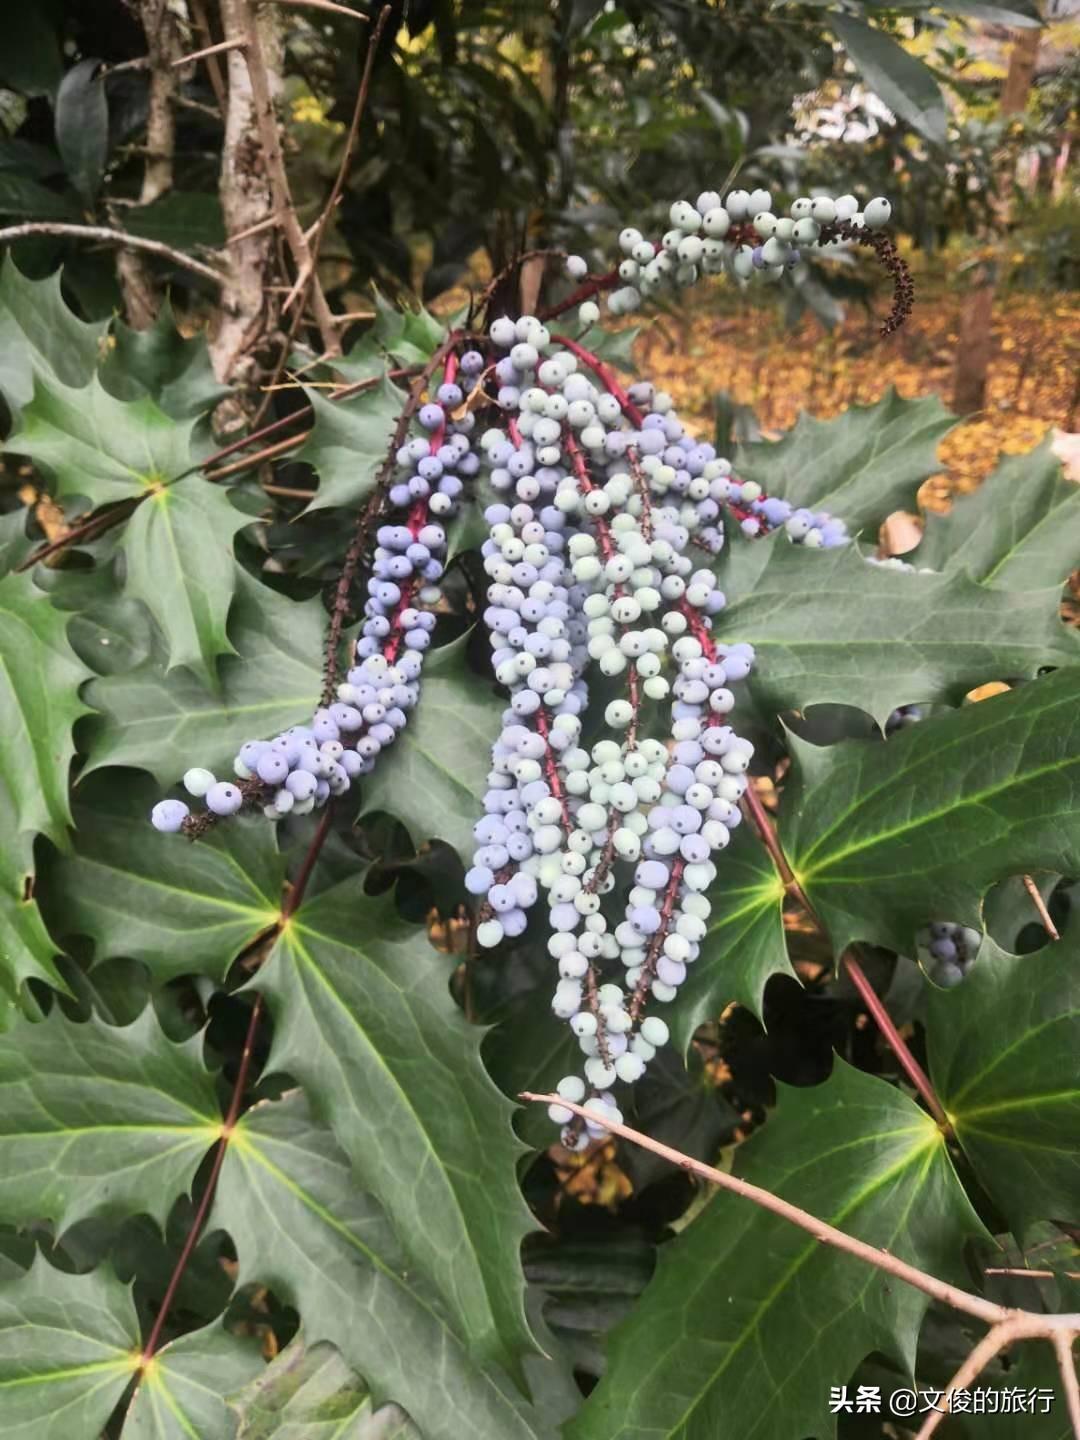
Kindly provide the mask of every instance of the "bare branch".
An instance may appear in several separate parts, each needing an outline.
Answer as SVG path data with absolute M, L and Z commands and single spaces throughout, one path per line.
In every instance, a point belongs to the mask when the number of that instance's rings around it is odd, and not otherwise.
M 320 333 L 324 352 L 331 356 L 341 354 L 340 338 L 313 264 L 312 253 L 294 206 L 283 155 L 269 76 L 257 23 L 249 0 L 234 0 L 244 31 L 245 47 L 244 51 L 254 99 L 255 118 L 262 146 L 263 158 L 274 199 L 274 209 L 281 214 L 282 228 L 299 275 L 307 278 L 313 314 Z
M 244 43 L 242 39 L 229 39 L 203 48 L 170 61 L 172 68 L 184 66 L 196 62 L 202 58 L 242 47 Z
M 916 1440 L 929 1440 L 946 1418 L 951 1408 L 948 1398 L 949 1393 L 969 1387 L 995 1356 L 1014 1338 L 1020 1338 L 1010 1329 L 1016 1322 L 1007 1320 L 992 1328 L 970 1352 L 946 1387 L 946 1410 L 932 1412 L 919 1430 Z
M 604 1118 L 604 1126 L 613 1133 L 720 1187 L 736 1194 L 796 1225 L 820 1241 L 853 1256 L 918 1289 L 932 1298 L 992 1325 L 997 1325 L 1014 1315 L 1027 1313 L 1012 1311 L 929 1275 L 886 1251 L 872 1246 L 845 1233 L 764 1189 L 740 1178 L 714 1168 L 625 1125 Z M 522 1092 L 518 1098 L 528 1101 L 564 1106 L 585 1118 L 588 1113 L 584 1108 L 557 1095 Z M 1060 1317 L 1032 1316 L 1037 1321 L 1058 1323 L 1059 1328 L 1080 1327 L 1080 1315 Z M 1048 1324 L 1047 1335 L 1056 1327 Z
M 200 276 L 218 286 L 224 284 L 224 277 L 221 272 L 187 254 L 159 241 L 131 235 L 108 227 L 64 222 L 38 221 L 0 228 L 0 244 L 9 244 L 25 238 L 44 235 L 75 239 L 116 246 L 153 255 Z
M 303 8 L 308 8 L 330 13 L 339 14 L 363 23 L 368 23 L 370 17 L 366 14 L 342 5 L 332 3 L 332 0 L 274 0 L 275 3 Z
M 1057 1331 L 1053 1338 L 1064 1390 L 1069 1418 L 1073 1428 L 1075 1440 L 1080 1440 L 1080 1385 L 1071 1352 L 1077 1335 Z
M 229 101 L 224 79 L 216 54 L 208 54 L 206 63 L 207 70 L 216 101 L 223 119 L 227 116 Z M 203 0 L 189 0 L 189 6 L 196 28 L 203 37 L 208 47 L 212 45 L 213 37 Z
M 300 273 L 282 307 L 287 312 L 294 299 L 298 300 L 269 385 L 266 389 L 272 389 L 281 376 L 304 312 L 310 287 L 316 273 L 325 230 L 342 194 L 359 134 L 360 123 L 366 106 L 374 65 L 382 35 L 391 14 L 391 6 L 385 5 L 380 12 L 374 33 L 370 39 L 357 96 L 339 167 L 327 201 L 320 215 L 305 237 L 310 243 L 309 267 Z M 269 402 L 265 399 L 256 417 L 261 419 Z M 331 318 L 334 326 L 340 328 L 341 316 Z M 336 354 L 340 353 L 340 335 L 338 337 Z
M 1080 1272 L 1069 1271 L 1059 1272 L 1049 1269 L 1032 1269 L 1020 1267 L 987 1267 L 983 1270 L 985 1275 L 1005 1276 L 1014 1278 L 1037 1279 L 1052 1279 L 1063 1278 L 1073 1280 L 1080 1279 Z
M 1024 885 L 1039 915 L 1041 922 L 1052 940 L 1056 941 L 1060 940 L 1060 934 L 1053 921 L 1037 885 L 1032 876 L 1024 874 L 1023 879 Z
M 1080 1315 L 1045 1315 L 1024 1311 L 1014 1311 L 1003 1321 L 995 1325 L 971 1351 L 946 1388 L 946 1394 L 968 1388 L 1000 1351 L 1018 1340 L 1029 1339 L 1047 1339 L 1055 1347 L 1074 1435 L 1080 1440 L 1080 1389 L 1072 1359 L 1072 1346 L 1080 1325 Z M 915 1440 L 930 1440 L 951 1411 L 946 1397 L 946 1410 L 931 1413 L 918 1432 Z
M 890 1017 L 886 1008 L 874 991 L 852 948 L 846 952 L 843 962 L 862 1000 L 897 1059 L 944 1133 L 952 1135 L 952 1127 L 928 1077 Z M 797 900 L 818 930 L 825 934 L 825 928 L 790 867 L 770 817 L 751 783 L 743 798 L 743 810 L 750 815 L 758 834 L 770 856 L 787 893 Z
M 910 1080 L 924 1100 L 934 1118 L 945 1133 L 952 1135 L 952 1127 L 928 1077 L 899 1032 L 862 968 L 852 948 L 845 953 L 843 962 L 864 1004 Z

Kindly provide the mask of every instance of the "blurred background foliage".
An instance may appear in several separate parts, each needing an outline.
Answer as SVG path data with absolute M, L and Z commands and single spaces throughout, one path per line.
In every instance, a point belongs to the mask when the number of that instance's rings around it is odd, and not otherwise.
M 444 314 L 524 248 L 550 246 L 582 252 L 603 269 L 611 250 L 596 242 L 628 221 L 660 233 L 670 199 L 738 179 L 790 197 L 815 188 L 888 194 L 924 299 L 907 334 L 863 364 L 880 277 L 847 252 L 814 263 L 796 286 L 751 303 L 769 318 L 728 347 L 724 336 L 748 309 L 737 292 L 719 287 L 687 313 L 669 312 L 647 346 L 652 370 L 709 424 L 714 407 L 768 433 L 790 422 L 801 405 L 826 415 L 896 382 L 907 395 L 935 387 L 975 421 L 956 454 L 965 483 L 986 473 L 1000 449 L 1024 449 L 1050 424 L 1075 431 L 1080 211 L 1075 182 L 1080 86 L 1080 0 L 994 0 L 885 5 L 872 0 L 398 0 L 377 60 L 363 138 L 319 257 L 323 284 L 334 304 L 356 317 L 347 347 L 369 324 L 376 290 L 396 300 L 415 294 Z M 225 237 L 218 189 L 222 139 L 220 54 L 177 67 L 175 156 L 169 188 L 147 201 L 146 0 L 39 0 L 8 13 L 0 65 L 0 222 L 61 221 L 109 225 L 209 258 Z M 278 6 L 286 40 L 279 84 L 290 178 L 303 222 L 318 218 L 334 180 L 366 55 L 370 25 L 293 0 Z M 125 311 L 115 250 L 68 238 L 35 236 L 12 246 L 19 268 L 36 277 L 62 266 L 67 297 L 91 319 Z M 153 0 L 176 28 L 181 55 L 221 40 L 220 0 Z M 186 272 L 154 266 L 186 331 L 211 321 L 214 297 Z M 776 366 L 798 354 L 789 385 Z
M 498 269 L 524 244 L 583 245 L 585 224 L 659 215 L 668 198 L 719 183 L 738 166 L 741 180 L 797 192 L 814 185 L 889 192 L 900 229 L 928 251 L 985 230 L 1015 189 L 1025 202 L 1009 224 L 1045 258 L 1037 283 L 1076 284 L 1066 232 L 1076 217 L 1069 166 L 1075 144 L 1080 86 L 1080 6 L 1056 0 L 1040 32 L 1032 0 L 927 7 L 716 0 L 630 0 L 620 5 L 583 0 L 417 0 L 399 7 L 401 24 L 377 61 L 370 124 L 323 260 L 349 288 L 417 289 L 430 299 L 462 279 L 482 258 Z M 218 244 L 223 236 L 217 194 L 221 131 L 213 78 L 222 56 L 181 68 L 174 191 L 140 206 L 147 82 L 142 25 L 128 0 L 43 0 L 6 16 L 0 88 L 0 219 L 104 219 L 183 247 Z M 365 58 L 367 30 L 340 14 L 289 6 L 283 87 L 290 123 L 290 171 L 303 209 L 314 219 L 331 182 Z M 19 247 L 20 263 L 41 270 L 69 260 L 69 284 L 99 313 L 121 303 L 111 260 L 38 240 Z M 1028 33 L 1038 38 L 1038 57 L 1025 103 L 1014 117 L 1000 114 L 1011 45 Z M 193 49 L 219 37 L 212 3 L 178 6 Z

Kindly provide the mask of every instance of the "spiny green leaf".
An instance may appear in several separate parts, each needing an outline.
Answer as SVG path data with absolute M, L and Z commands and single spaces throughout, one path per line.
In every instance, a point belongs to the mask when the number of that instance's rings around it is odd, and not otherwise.
M 612 1335 L 608 1371 L 566 1433 L 575 1440 L 708 1440 L 735 1433 L 743 1440 L 792 1440 L 796 1436 L 833 1437 L 836 1421 L 827 1414 L 828 1384 L 847 1380 L 863 1357 L 876 1349 L 911 1372 L 918 1332 L 928 1301 L 922 1293 L 818 1241 L 788 1222 L 730 1193 L 719 1192 L 683 1235 L 662 1249 L 659 1270 L 630 1319 Z M 781 1088 L 776 1114 L 737 1154 L 742 1176 L 857 1237 L 944 1279 L 967 1283 L 960 1252 L 967 1239 L 986 1237 L 954 1174 L 941 1133 L 932 1120 L 894 1087 L 838 1062 L 828 1083 L 805 1089 Z
M 333 369 L 349 383 L 353 383 L 374 378 L 384 373 L 387 369 L 386 355 L 376 342 L 373 333 L 369 331 L 364 334 L 344 356 L 336 358 L 333 363 Z
M 14 413 L 31 400 L 36 381 L 75 387 L 88 385 L 96 365 L 108 322 L 86 323 L 76 317 L 62 297 L 60 270 L 42 280 L 30 280 L 19 271 L 9 253 L 0 264 L 0 391 Z
M 78 661 L 67 639 L 67 620 L 35 586 L 29 574 L 10 574 L 0 581 L 0 713 L 5 717 L 0 736 L 0 777 L 12 798 L 15 814 L 15 832 L 40 831 L 62 847 L 71 815 L 68 797 L 68 772 L 75 749 L 72 737 L 73 724 L 90 709 L 79 697 L 79 688 L 91 673 Z
M 946 138 L 946 112 L 944 98 L 933 73 L 926 64 L 904 48 L 885 31 L 846 14 L 831 12 L 828 23 L 865 83 L 893 112 L 933 143 L 944 146 Z
M 401 365 L 422 364 L 428 360 L 445 337 L 446 331 L 443 325 L 422 306 L 413 311 L 392 304 L 379 292 L 375 291 L 376 322 L 372 332 L 374 340 L 394 359 Z
M 746 823 L 736 828 L 730 844 L 719 859 L 717 880 L 709 896 L 712 906 L 708 930 L 671 1013 L 672 1030 L 685 1053 L 699 1024 L 718 1017 L 729 1001 L 738 1001 L 760 1017 L 765 986 L 772 974 L 793 974 L 787 954 L 781 917 L 783 887 L 767 852 Z
M 1080 1188 L 1080 1084 L 1077 1077 L 1077 1057 L 1080 1053 L 1080 970 L 1076 964 L 1080 925 L 1073 924 L 1062 941 L 1030 956 L 1009 956 L 986 937 L 963 984 L 952 991 L 932 987 L 928 1003 L 928 1046 L 933 1082 L 961 1143 L 982 1183 L 1020 1238 L 1036 1220 L 1071 1217 Z
M 163 1223 L 174 1200 L 189 1189 L 197 1167 L 220 1130 L 220 1114 L 211 1077 L 202 1064 L 202 1036 L 177 1046 L 165 1037 L 151 1007 L 131 1025 L 118 1029 L 95 1018 L 77 1025 L 56 1009 L 41 1023 L 17 1022 L 0 1045 L 0 1113 L 5 1117 L 0 1142 L 0 1221 L 20 1225 L 45 1217 L 63 1230 L 88 1216 L 123 1216 L 144 1211 Z
M 139 1330 L 131 1292 L 105 1268 L 85 1275 L 64 1274 L 38 1256 L 28 1273 L 0 1288 L 0 1420 L 5 1440 L 74 1440 L 98 1436 L 110 1414 L 132 1380 L 139 1362 Z
M 475 675 L 466 662 L 468 634 L 428 655 L 422 672 L 420 701 L 387 757 L 361 785 L 362 815 L 383 809 L 404 822 L 416 844 L 431 837 L 446 840 L 465 858 L 472 850 L 477 796 L 483 793 L 492 743 L 498 734 L 504 705 L 495 694 L 491 680 Z
M 104 561 L 89 569 L 71 566 L 55 569 L 40 565 L 34 573 L 35 583 L 48 594 L 56 607 L 69 615 L 68 634 L 75 653 L 97 675 L 132 670 L 145 661 L 150 654 L 153 624 L 142 604 L 122 594 L 122 584 L 114 562 Z
M 71 854 L 56 857 L 42 869 L 42 902 L 59 935 L 85 934 L 93 940 L 95 963 L 120 956 L 145 962 L 158 984 L 185 974 L 203 974 L 222 981 L 235 955 L 279 919 L 285 863 L 277 848 L 275 827 L 261 822 L 234 821 L 219 827 L 197 844 L 157 832 L 149 825 L 149 809 L 157 794 L 152 786 L 141 785 L 114 798 L 116 778 L 97 775 L 82 790 Z
M 257 1340 L 228 1332 L 218 1320 L 198 1330 L 184 1335 L 158 1351 L 144 1371 L 125 1418 L 120 1440 L 209 1440 L 235 1440 L 236 1420 L 225 1398 L 265 1369 Z
M 146 395 L 131 401 L 117 400 L 95 375 L 88 385 L 76 390 L 55 380 L 38 379 L 31 400 L 24 405 L 20 425 L 10 436 L 7 447 L 43 466 L 55 477 L 57 495 L 63 498 L 82 496 L 94 506 L 138 498 L 185 472 L 191 464 L 190 439 L 193 422 L 178 422 L 169 417 Z
M 1027 454 L 1006 457 L 972 495 L 958 497 L 947 514 L 928 513 L 924 537 L 911 559 L 916 564 L 938 570 L 963 570 L 985 585 L 1012 592 L 1026 592 L 1064 583 L 1076 565 L 1080 524 L 1080 486 L 1064 478 L 1060 461 L 1052 450 L 1052 437 L 1048 436 L 1041 446 Z
M 163 644 L 157 644 L 152 658 L 128 672 L 97 679 L 87 689 L 91 704 L 102 713 L 86 725 L 89 760 L 84 774 L 106 765 L 134 766 L 151 772 L 162 786 L 172 786 L 193 763 L 230 775 L 233 758 L 244 739 L 269 736 L 311 718 L 322 688 L 322 650 L 326 613 L 318 599 L 301 603 L 289 600 L 235 568 L 236 597 L 230 619 L 230 634 L 236 653 L 220 660 L 221 693 L 213 695 L 184 670 L 167 671 Z
M 309 1346 L 298 1336 L 233 1403 L 240 1421 L 235 1440 L 419 1440 L 419 1433 L 399 1405 L 374 1407 L 365 1385 L 330 1343 Z
M 164 413 L 147 394 L 129 401 L 115 399 L 96 377 L 81 390 L 40 382 L 11 441 L 12 447 L 53 472 L 59 496 L 85 496 L 95 505 L 125 500 L 137 502 L 121 539 L 127 562 L 126 591 L 146 603 L 167 640 L 170 666 L 188 665 L 207 686 L 215 685 L 215 659 L 231 649 L 226 630 L 237 574 L 232 559 L 233 537 L 249 520 L 232 506 L 225 491 L 198 477 L 190 477 L 174 487 L 168 483 L 189 468 L 192 420 L 177 422 Z
M 1080 667 L 1072 667 L 1014 690 L 908 728 L 885 744 L 851 741 L 821 750 L 791 738 L 801 776 L 782 809 L 781 841 L 797 877 L 825 923 L 837 952 L 855 939 L 877 943 L 904 954 L 914 954 L 915 932 L 930 920 L 945 919 L 978 926 L 980 899 L 992 883 L 1008 875 L 1048 869 L 1070 874 L 1080 870 Z
M 484 1062 L 492 1077 L 507 1096 L 514 1100 L 524 1089 L 540 1093 L 553 1091 L 559 1080 L 581 1067 L 581 1053 L 576 1037 L 565 1022 L 554 1015 L 551 1008 L 551 985 L 545 981 L 532 990 L 515 997 L 488 1032 L 483 1043 Z M 545 1150 L 553 1141 L 553 1129 L 545 1110 L 537 1106 L 527 1106 L 516 1116 L 516 1130 L 534 1150 Z
M 6 1012 L 17 995 L 23 979 L 35 977 L 62 988 L 63 984 L 53 962 L 57 949 L 46 929 L 36 899 L 33 895 L 34 865 L 32 836 L 17 833 L 11 804 L 4 785 L 0 782 L 0 832 L 6 837 L 0 847 L 0 1029 L 4 1028 Z
M 309 1345 L 328 1340 L 369 1384 L 377 1405 L 388 1399 L 405 1407 L 426 1440 L 532 1440 L 551 1433 L 515 1394 L 506 1380 L 478 1369 L 412 1266 L 406 1268 L 386 1216 L 356 1182 L 331 1133 L 314 1122 L 299 1091 L 280 1102 L 259 1105 L 242 1117 L 226 1154 L 210 1224 L 229 1231 L 238 1254 L 238 1284 L 264 1283 L 298 1308 Z
M 308 512 L 333 506 L 354 506 L 372 491 L 379 468 L 384 462 L 404 400 L 404 394 L 388 379 L 381 384 L 347 401 L 332 403 L 315 390 L 307 393 L 314 412 L 313 427 L 308 439 L 295 455 L 296 461 L 309 463 L 319 475 L 319 489 L 308 507 Z
M 229 393 L 229 388 L 217 381 L 210 362 L 205 336 L 184 337 L 177 328 L 171 305 L 166 301 L 153 325 L 148 330 L 134 330 L 121 321 L 115 323 L 112 335 L 113 342 L 100 372 L 106 387 L 121 400 L 130 401 L 146 394 L 168 415 L 177 420 L 189 420 L 203 414 L 222 397 Z
M 983 588 L 962 572 L 945 575 L 900 572 L 867 564 L 853 546 L 810 552 L 779 535 L 756 541 L 731 541 L 717 567 L 722 589 L 735 599 L 717 618 L 715 632 L 719 640 L 752 642 L 758 657 L 749 681 L 753 700 L 764 710 L 801 709 L 814 704 L 839 703 L 862 708 L 882 725 L 893 708 L 906 703 L 950 701 L 957 704 L 969 690 L 990 680 L 1033 677 L 1041 667 L 1080 663 L 1080 639 L 1059 622 L 1057 588 L 1018 594 Z
M 194 476 L 178 485 L 161 488 L 139 505 L 125 526 L 122 544 L 127 560 L 126 592 L 145 603 L 165 636 L 169 651 L 169 669 L 187 665 L 209 689 L 217 687 L 216 658 L 234 652 L 226 630 L 237 579 L 232 547 L 235 536 L 250 520 L 232 506 L 225 490 Z
M 26 528 L 29 511 L 22 507 L 0 516 L 0 576 L 8 574 L 18 566 L 33 549 L 33 542 L 27 537 Z
M 531 1223 L 513 1176 L 521 1147 L 511 1130 L 512 1108 L 485 1073 L 479 1057 L 480 1032 L 466 1022 L 448 996 L 446 965 L 429 946 L 423 932 L 397 921 L 391 900 L 365 897 L 359 880 L 349 880 L 307 902 L 291 920 L 254 984 L 267 995 L 276 1027 L 269 1068 L 297 1077 L 352 1162 L 360 1181 L 384 1204 L 414 1262 L 436 1282 L 474 1355 L 514 1367 L 516 1353 L 533 1347 L 524 1315 L 520 1244 Z
M 738 448 L 735 467 L 739 475 L 798 506 L 822 509 L 844 520 L 850 532 L 873 530 L 896 509 L 913 510 L 919 485 L 940 468 L 936 446 L 956 421 L 934 396 L 905 401 L 891 388 L 881 400 L 870 406 L 853 406 L 834 419 L 821 421 L 804 413 L 780 441 L 755 443 Z

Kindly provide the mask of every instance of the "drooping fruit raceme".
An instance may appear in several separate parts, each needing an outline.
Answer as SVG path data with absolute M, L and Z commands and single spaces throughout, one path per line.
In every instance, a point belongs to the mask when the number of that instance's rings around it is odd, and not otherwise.
M 704 893 L 716 873 L 711 858 L 730 838 L 753 749 L 724 723 L 735 699 L 727 683 L 746 677 L 754 655 L 750 646 L 717 647 L 708 632 L 724 601 L 712 575 L 686 553 L 693 537 L 707 542 L 729 493 L 730 466 L 686 435 L 666 396 L 642 385 L 626 393 L 573 342 L 550 334 L 537 320 L 525 317 L 491 326 L 505 427 L 493 427 L 481 439 L 492 485 L 507 501 L 489 507 L 484 559 L 489 584 L 485 614 L 496 676 L 510 691 L 466 885 L 481 901 L 476 938 L 485 947 L 520 934 L 541 895 L 548 904 L 549 949 L 559 968 L 552 1008 L 573 1027 L 584 1056 L 584 1077 L 566 1077 L 595 1110 L 584 1130 L 570 1124 L 564 1139 L 578 1147 L 618 1114 L 609 1086 L 638 1079 L 667 1029 L 645 1006 L 672 1000 L 697 954 L 709 906 Z M 609 738 L 581 744 L 590 666 L 623 690 L 603 710 Z M 668 733 L 674 752 L 651 732 Z M 559 1106 L 552 1118 L 570 1120 Z
M 271 819 L 304 814 L 349 791 L 354 780 L 372 770 L 380 753 L 392 744 L 417 701 L 424 653 L 430 642 L 446 557 L 445 521 L 454 513 L 464 485 L 480 468 L 468 437 L 475 423 L 471 413 L 460 413 L 465 389 L 456 383 L 458 361 L 451 359 L 436 398 L 418 410 L 419 432 L 398 448 L 387 497 L 389 510 L 375 537 L 362 625 L 350 670 L 307 725 L 297 725 L 271 739 L 245 740 L 234 758 L 232 778 L 220 779 L 202 767 L 187 771 L 182 782 L 189 796 L 203 801 L 205 809 L 194 814 L 183 800 L 159 801 L 150 815 L 156 829 L 197 835 L 217 820 L 244 810 L 259 811 Z M 461 358 L 462 378 L 471 389 L 483 367 L 483 356 L 469 351 Z
M 669 207 L 670 228 L 657 240 L 650 239 L 634 226 L 622 229 L 617 240 L 622 256 L 616 276 L 623 283 L 610 290 L 607 304 L 614 315 L 635 312 L 646 298 L 670 288 L 683 289 L 695 284 L 702 275 L 728 274 L 744 285 L 752 280 L 777 281 L 798 264 L 804 252 L 862 240 L 887 225 L 892 211 L 888 201 L 880 197 L 870 200 L 862 212 L 854 195 L 833 198 L 822 195 L 795 199 L 786 216 L 775 214 L 769 191 L 733 189 L 723 201 L 717 192 L 703 192 L 693 204 L 681 199 Z M 580 257 L 570 257 L 566 272 L 574 279 L 582 277 Z

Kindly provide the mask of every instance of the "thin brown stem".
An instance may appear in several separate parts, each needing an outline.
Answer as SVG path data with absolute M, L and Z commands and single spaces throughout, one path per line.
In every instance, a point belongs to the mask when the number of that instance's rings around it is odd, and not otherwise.
M 190 64 L 206 57 L 242 47 L 244 41 L 236 39 L 230 39 L 213 44 L 170 61 L 170 66 L 174 68 Z
M 223 118 L 226 114 L 228 105 L 228 96 L 222 71 L 215 53 L 207 56 L 207 70 L 216 101 Z M 193 20 L 197 29 L 206 41 L 207 47 L 212 44 L 213 38 L 203 0 L 189 0 L 189 5 Z
M 605 1129 L 657 1155 L 673 1164 L 745 1199 L 799 1227 L 819 1241 L 872 1265 L 876 1268 L 918 1289 L 932 1298 L 992 1325 L 996 1325 L 1018 1313 L 929 1275 L 892 1254 L 851 1236 L 795 1205 L 750 1182 L 712 1167 L 623 1124 L 605 1120 Z M 562 1105 L 586 1119 L 584 1108 L 556 1095 L 522 1092 L 519 1098 L 526 1101 Z M 1079 1316 L 1032 1316 L 1036 1320 L 1044 1322 L 1052 1320 L 1065 1329 L 1069 1321 L 1080 1327 Z
M 297 422 L 311 418 L 314 406 L 307 402 L 290 413 L 230 443 L 174 479 L 181 479 L 201 469 L 211 479 L 223 478 L 224 472 L 215 472 L 210 469 L 222 460 L 287 428 Z M 395 380 L 415 376 L 422 367 L 412 366 L 399 368 L 344 386 L 328 397 L 332 402 L 337 403 L 381 385 L 385 379 Z M 273 456 L 259 452 L 246 461 L 253 465 Z M 310 435 L 310 431 L 305 431 L 291 438 L 291 443 L 299 444 Z
M 275 212 L 264 218 L 235 233 L 228 236 L 224 242 L 226 248 L 250 238 L 278 225 L 281 217 Z
M 180 1283 L 203 1232 L 213 1199 L 228 1145 L 237 1121 L 246 1087 L 263 1006 L 262 997 L 256 996 L 252 1009 L 241 1055 L 239 1067 L 209 1175 L 185 1241 L 175 1264 L 160 1307 L 142 1352 L 141 1363 L 143 1370 L 156 1352 Z
M 608 290 L 616 287 L 621 282 L 617 269 L 598 276 L 590 276 L 576 289 L 557 303 L 538 312 L 538 318 L 544 322 L 557 317 Z
M 631 1019 L 636 1025 L 646 1004 L 648 993 L 655 975 L 658 962 L 681 887 L 685 861 L 680 857 L 674 861 L 662 904 L 660 925 L 652 937 L 640 977 L 634 990 L 629 1010 Z
M 283 309 L 288 311 L 293 300 L 297 302 L 269 384 L 262 388 L 271 392 L 282 374 L 303 316 L 313 280 L 316 275 L 323 238 L 331 217 L 338 204 L 345 185 L 358 138 L 361 120 L 367 103 L 373 69 L 382 35 L 391 14 L 391 7 L 387 5 L 382 8 L 370 40 L 352 117 L 345 141 L 342 157 L 327 201 L 319 217 L 311 229 L 310 250 L 308 269 L 302 270 L 284 303 Z M 260 418 L 269 402 L 269 397 L 263 401 L 256 419 Z M 340 339 L 336 337 L 337 348 L 333 353 L 340 353 Z M 333 321 L 337 328 L 337 316 Z
M 310 501 L 318 491 L 296 487 L 282 486 L 270 483 L 264 483 L 261 488 L 268 494 L 287 498 Z
M 1072 1355 L 1076 1335 L 1059 1331 L 1054 1334 L 1053 1339 L 1066 1400 L 1066 1407 L 1076 1440 L 1080 1440 L 1080 1385 Z
M 392 13 L 392 7 L 388 4 L 382 7 L 369 41 L 360 83 L 339 166 L 327 201 L 316 225 L 312 242 L 313 262 L 317 263 L 321 242 L 330 218 L 342 195 L 353 160 L 359 136 L 361 123 L 367 104 L 373 72 L 383 34 Z
M 151 255 L 164 259 L 205 279 L 217 286 L 223 285 L 225 277 L 216 269 L 165 243 L 103 226 L 51 221 L 36 221 L 0 228 L 0 245 L 15 243 L 22 239 L 38 236 L 50 236 L 75 239 L 114 246 Z
M 641 429 L 644 423 L 644 414 L 632 401 L 611 367 L 597 356 L 572 338 L 558 333 L 552 335 L 553 340 L 568 350 L 594 373 L 606 389 L 619 403 L 625 415 L 636 428 Z
M 1024 874 L 1023 879 L 1024 885 L 1039 915 L 1042 924 L 1053 941 L 1059 941 L 1061 937 L 1050 915 L 1041 893 L 1034 879 L 1029 875 Z
M 370 18 L 367 14 L 336 3 L 331 0 L 272 0 L 273 3 L 316 10 L 325 13 L 338 14 L 362 23 L 368 23 Z
M 992 1328 L 978 1343 L 967 1356 L 946 1387 L 945 1409 L 932 1412 L 920 1428 L 916 1440 L 929 1440 L 946 1418 L 951 1408 L 948 1396 L 957 1390 L 966 1389 L 1013 1337 L 1010 1332 L 1010 1320 L 1005 1320 Z
M 333 809 L 333 800 L 327 802 L 318 826 L 305 854 L 296 877 L 287 894 L 282 907 L 282 920 L 287 920 L 299 909 L 315 866 L 329 832 Z
M 566 258 L 566 252 L 551 248 L 535 248 L 517 255 L 493 277 L 477 300 L 474 309 L 479 312 L 484 311 L 502 284 L 528 261 L 543 258 Z
M 330 309 L 312 264 L 311 251 L 294 205 L 283 155 L 277 118 L 258 26 L 249 0 L 239 0 L 244 28 L 244 53 L 250 78 L 256 119 L 265 166 L 274 200 L 274 209 L 281 214 L 282 229 L 299 276 L 306 277 L 312 311 L 319 331 L 324 352 L 331 356 L 340 354 L 340 342 Z
M 944 1132 L 951 1134 L 952 1128 L 947 1115 L 935 1093 L 928 1077 L 894 1024 L 882 1000 L 877 995 L 852 950 L 848 950 L 843 957 L 843 962 L 862 1001 L 911 1082 L 922 1097 L 932 1115 Z
M 1060 1273 L 1049 1269 L 1032 1269 L 1020 1267 L 986 1267 L 983 1273 L 987 1275 L 1004 1276 L 1016 1278 L 1035 1279 L 1056 1279 L 1063 1278 L 1073 1280 L 1080 1280 L 1080 1272 L 1065 1271 Z
M 924 1100 L 930 1112 L 946 1134 L 952 1134 L 952 1127 L 928 1077 L 890 1017 L 885 1006 L 874 990 L 853 951 L 849 949 L 845 954 L 843 962 L 864 1004 L 913 1085 Z M 820 932 L 827 933 L 807 896 L 791 870 L 770 817 L 750 783 L 743 798 L 743 802 L 787 892 L 796 898 Z
M 786 889 L 793 886 L 792 893 L 813 917 L 813 912 L 809 902 L 794 876 L 784 854 L 771 820 L 751 780 L 742 799 L 741 808 L 749 816 L 777 871 Z
M 397 421 L 384 461 L 379 471 L 368 502 L 358 518 L 351 541 L 346 551 L 336 590 L 326 642 L 324 676 L 323 702 L 328 703 L 336 688 L 341 636 L 349 609 L 349 602 L 357 571 L 367 543 L 371 527 L 382 508 L 396 457 L 432 376 L 445 362 L 461 338 L 461 331 L 451 330 L 414 379 Z
M 63 535 L 35 551 L 15 568 L 17 573 L 24 571 L 79 542 L 93 540 L 129 516 L 145 496 L 139 496 L 135 501 L 122 502 L 103 512 L 96 512 L 78 525 L 74 526 Z

